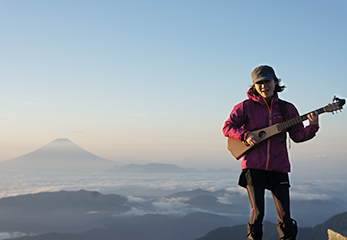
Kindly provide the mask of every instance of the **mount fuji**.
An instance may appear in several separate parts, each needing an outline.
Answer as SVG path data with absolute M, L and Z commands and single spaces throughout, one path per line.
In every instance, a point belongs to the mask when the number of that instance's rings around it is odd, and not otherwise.
M 83 149 L 68 139 L 62 138 L 54 141 L 32 152 L 10 160 L 0 162 L 0 170 L 5 171 L 43 172 L 92 172 L 105 171 L 115 166 L 118 162 L 111 161 L 97 156 Z

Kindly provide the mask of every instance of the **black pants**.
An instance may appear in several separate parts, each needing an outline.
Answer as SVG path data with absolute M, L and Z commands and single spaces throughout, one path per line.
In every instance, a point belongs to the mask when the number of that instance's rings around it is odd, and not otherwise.
M 251 205 L 252 211 L 251 219 L 250 220 L 250 224 L 258 225 L 262 224 L 265 212 L 265 203 L 264 199 L 265 195 L 265 188 L 247 185 L 247 189 Z M 278 217 L 281 222 L 286 222 L 291 219 L 290 212 L 289 188 L 279 188 L 271 190 L 272 194 L 276 207 Z
M 277 213 L 279 219 L 277 225 L 277 229 L 281 240 L 295 240 L 297 233 L 297 228 L 296 221 L 291 218 L 290 213 L 290 209 L 289 188 L 279 188 L 271 190 L 276 207 Z M 255 240 L 261 240 L 263 235 L 262 230 L 262 224 L 264 216 L 265 210 L 264 198 L 265 192 L 265 188 L 251 186 L 247 186 L 247 189 L 252 209 L 252 213 L 250 221 L 248 225 L 248 239 Z
M 281 239 L 290 240 L 295 240 L 297 233 L 297 229 L 296 222 L 291 219 L 290 211 L 289 180 L 287 173 L 272 172 L 250 169 L 246 169 L 240 174 L 239 184 L 247 189 L 251 206 L 252 212 L 250 221 L 248 225 L 248 233 L 249 231 L 248 239 L 257 240 L 262 240 L 262 224 L 265 213 L 265 190 L 267 189 L 271 191 L 276 207 L 278 218 L 277 228 Z

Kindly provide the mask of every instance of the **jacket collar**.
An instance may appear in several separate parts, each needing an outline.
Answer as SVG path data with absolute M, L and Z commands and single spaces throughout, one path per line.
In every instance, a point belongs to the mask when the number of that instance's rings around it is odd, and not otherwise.
M 266 105 L 266 102 L 264 98 L 260 96 L 256 96 L 249 94 L 252 89 L 253 88 L 250 88 L 247 93 L 247 95 L 249 99 L 259 103 L 263 105 Z M 273 103 L 278 102 L 278 96 L 276 92 L 274 95 Z

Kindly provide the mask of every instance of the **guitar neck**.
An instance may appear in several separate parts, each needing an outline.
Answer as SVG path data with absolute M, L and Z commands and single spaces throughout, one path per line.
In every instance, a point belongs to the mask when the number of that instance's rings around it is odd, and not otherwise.
M 304 114 L 304 115 L 291 119 L 277 125 L 278 130 L 281 131 L 282 131 L 295 125 L 304 121 L 308 119 L 307 115 L 309 114 Z M 317 111 L 319 115 L 320 114 L 326 112 L 324 107 L 316 110 L 314 111 Z

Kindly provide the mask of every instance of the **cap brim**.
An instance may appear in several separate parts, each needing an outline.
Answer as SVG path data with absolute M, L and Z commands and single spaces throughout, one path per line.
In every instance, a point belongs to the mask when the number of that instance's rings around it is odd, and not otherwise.
M 255 81 L 253 82 L 256 83 L 262 81 L 269 81 L 275 78 L 271 76 L 268 76 L 259 78 Z

